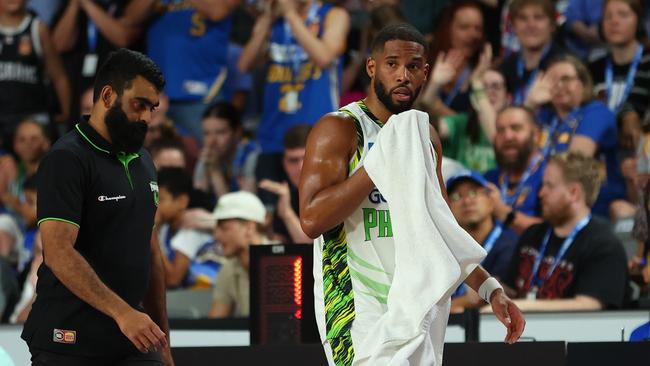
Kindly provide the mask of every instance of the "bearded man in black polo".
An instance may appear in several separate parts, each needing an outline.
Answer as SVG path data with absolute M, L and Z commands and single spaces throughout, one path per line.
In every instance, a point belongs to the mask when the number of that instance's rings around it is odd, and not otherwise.
M 142 147 L 147 126 L 164 86 L 163 74 L 152 61 L 140 53 L 122 49 L 112 53 L 97 74 L 94 86 L 94 103 L 91 115 L 58 141 L 40 165 L 38 176 L 38 222 L 42 236 L 44 261 L 38 272 L 37 296 L 22 334 L 30 349 L 33 365 L 173 365 L 168 347 L 169 335 L 165 306 L 165 292 L 160 248 L 152 237 L 158 190 L 155 170 L 150 156 Z

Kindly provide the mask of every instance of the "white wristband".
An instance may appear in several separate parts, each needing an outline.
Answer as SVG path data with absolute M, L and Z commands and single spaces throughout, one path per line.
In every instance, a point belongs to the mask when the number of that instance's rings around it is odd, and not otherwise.
M 481 298 L 488 303 L 490 303 L 490 299 L 491 295 L 495 290 L 499 289 L 503 289 L 499 282 L 493 277 L 489 277 L 481 284 L 479 288 L 478 293 Z

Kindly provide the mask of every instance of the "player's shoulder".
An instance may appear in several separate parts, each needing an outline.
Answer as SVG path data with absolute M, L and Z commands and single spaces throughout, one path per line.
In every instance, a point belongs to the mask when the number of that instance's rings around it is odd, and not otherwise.
M 355 123 L 358 121 L 353 115 L 344 111 L 336 111 L 328 113 L 321 117 L 314 127 L 314 131 L 316 132 L 320 130 L 332 130 L 339 131 L 339 133 L 353 132 L 356 133 Z

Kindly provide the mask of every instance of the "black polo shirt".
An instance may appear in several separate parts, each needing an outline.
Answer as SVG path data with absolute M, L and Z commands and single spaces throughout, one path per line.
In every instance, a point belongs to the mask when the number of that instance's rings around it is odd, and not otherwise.
M 38 170 L 37 203 L 38 224 L 51 219 L 69 223 L 79 228 L 75 248 L 86 260 L 105 284 L 135 309 L 140 307 L 149 285 L 150 265 L 150 243 L 158 196 L 156 172 L 150 155 L 142 148 L 137 154 L 119 153 L 86 122 L 82 122 L 58 141 L 42 162 Z M 60 353 L 94 356 L 115 355 L 139 352 L 121 332 L 114 320 L 95 309 L 70 292 L 43 262 L 38 271 L 37 296 L 23 330 L 22 337 L 30 347 Z

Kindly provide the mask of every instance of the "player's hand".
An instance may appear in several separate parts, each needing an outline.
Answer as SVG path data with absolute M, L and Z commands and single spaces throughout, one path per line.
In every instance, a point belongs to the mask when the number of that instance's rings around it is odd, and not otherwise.
M 491 295 L 490 303 L 493 312 L 497 318 L 507 329 L 507 334 L 504 341 L 509 344 L 513 344 L 519 339 L 523 332 L 525 327 L 525 320 L 521 311 L 510 298 L 507 297 L 502 289 L 496 289 Z
M 150 351 L 155 351 L 159 349 L 164 350 L 167 346 L 166 335 L 148 315 L 132 308 L 130 311 L 117 318 L 116 321 L 121 331 L 135 346 L 141 353 L 147 353 Z

